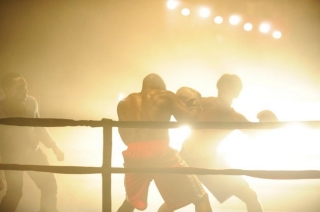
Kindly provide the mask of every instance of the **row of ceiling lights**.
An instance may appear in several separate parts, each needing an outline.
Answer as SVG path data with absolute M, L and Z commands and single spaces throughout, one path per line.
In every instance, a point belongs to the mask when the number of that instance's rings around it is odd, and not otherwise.
M 270 24 L 268 23 L 261 23 L 259 26 L 259 31 L 262 33 L 267 34 L 267 33 L 271 32 L 272 28 Z M 231 15 L 229 18 L 229 23 L 234 26 L 240 24 L 242 20 L 240 16 L 236 15 Z M 204 7 L 199 9 L 198 14 L 199 12 L 200 17 L 204 18 L 208 18 L 210 16 L 211 12 L 209 8 Z M 167 3 L 167 8 L 171 10 L 177 9 L 180 3 L 176 0 L 168 0 Z M 253 30 L 253 24 L 249 22 L 245 22 L 243 26 L 243 29 L 248 32 Z M 273 30 L 272 33 L 272 37 L 276 39 L 280 39 L 282 37 L 282 33 L 278 30 Z M 185 7 L 181 9 L 181 14 L 184 16 L 189 16 L 191 12 L 189 8 Z M 217 16 L 213 19 L 216 24 L 221 24 L 224 22 L 224 18 L 220 16 Z

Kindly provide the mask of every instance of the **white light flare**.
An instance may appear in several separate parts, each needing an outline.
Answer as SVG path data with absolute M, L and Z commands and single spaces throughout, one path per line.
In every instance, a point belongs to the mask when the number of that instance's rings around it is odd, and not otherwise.
M 211 12 L 210 11 L 208 8 L 201 8 L 199 12 L 200 16 L 204 18 L 205 18 L 209 17 Z
M 186 8 L 184 8 L 181 10 L 181 14 L 184 16 L 188 16 L 190 13 L 190 9 Z
M 259 27 L 260 32 L 264 33 L 268 33 L 269 32 L 271 28 L 270 24 L 266 23 L 262 23 Z
M 247 169 L 276 170 L 299 170 L 312 169 L 316 168 L 315 165 L 319 164 L 320 157 L 318 157 L 317 163 L 314 162 L 316 154 L 317 156 L 320 145 L 317 139 L 320 135 L 320 133 L 316 130 L 307 128 L 307 127 L 300 124 L 291 125 L 282 128 L 268 131 L 262 131 L 254 137 L 250 137 L 250 141 L 238 143 L 244 139 L 238 134 L 231 134 L 228 139 L 230 144 L 228 146 L 224 141 L 224 145 L 220 146 L 220 151 L 228 152 L 227 160 L 231 167 Z
M 168 9 L 172 10 L 176 9 L 179 4 L 179 2 L 174 0 L 170 0 L 166 2 L 168 3 L 166 4 Z
M 234 15 L 232 15 L 231 17 L 230 15 L 229 22 L 231 25 L 235 25 L 239 24 L 241 20 L 240 16 Z
M 125 97 L 123 93 L 120 93 L 118 97 L 118 101 L 122 101 Z
M 170 141 L 170 147 L 179 151 L 181 150 L 182 145 L 184 141 L 185 140 L 190 136 L 191 132 L 191 130 L 189 126 L 182 126 L 182 127 L 175 129 L 169 129 Z
M 217 24 L 222 24 L 223 22 L 223 18 L 221 16 L 217 16 L 214 18 L 214 22 Z
M 253 25 L 251 23 L 248 23 L 244 24 L 244 30 L 247 31 L 251 31 L 253 29 Z
M 282 33 L 279 31 L 274 31 L 272 35 L 274 37 L 272 38 L 279 39 L 282 37 Z

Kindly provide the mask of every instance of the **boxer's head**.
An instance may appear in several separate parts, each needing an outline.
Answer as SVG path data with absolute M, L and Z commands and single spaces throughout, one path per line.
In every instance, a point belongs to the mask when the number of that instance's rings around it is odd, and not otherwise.
M 240 78 L 236 75 L 230 74 L 225 74 L 221 76 L 217 83 L 218 94 L 218 98 L 220 98 L 227 106 L 231 106 L 232 102 L 233 99 L 238 97 L 242 89 L 242 82 Z
M 153 73 L 146 76 L 143 81 L 143 85 L 142 89 L 158 89 L 165 90 L 166 88 L 166 86 L 163 80 L 159 75 Z

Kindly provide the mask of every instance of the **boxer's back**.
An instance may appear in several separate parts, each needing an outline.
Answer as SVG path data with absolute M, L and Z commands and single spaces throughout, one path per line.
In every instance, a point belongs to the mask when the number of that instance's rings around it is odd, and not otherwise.
M 156 89 L 152 89 L 139 93 L 135 93 L 131 94 L 125 99 L 119 103 L 118 108 L 118 115 L 120 121 L 169 121 L 171 116 L 171 108 L 170 102 L 168 96 L 168 91 L 164 90 Z M 168 130 L 166 129 L 153 129 L 131 128 L 123 129 L 122 127 L 119 131 L 123 141 L 127 144 L 133 142 L 145 141 L 160 140 L 165 140 L 169 141 Z

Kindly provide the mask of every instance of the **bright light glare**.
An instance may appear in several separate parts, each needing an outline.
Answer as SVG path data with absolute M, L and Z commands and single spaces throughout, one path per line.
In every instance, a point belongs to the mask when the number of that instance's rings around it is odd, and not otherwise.
M 238 130 L 234 130 L 224 139 L 223 140 L 217 149 L 219 154 L 228 155 L 228 154 L 232 154 L 238 151 L 240 147 L 240 149 L 242 149 L 244 144 L 247 139 L 245 135 L 240 131 Z
M 237 25 L 241 20 L 241 18 L 240 17 L 236 15 L 232 15 L 231 17 L 230 15 L 229 22 L 231 25 Z
M 101 163 L 102 159 L 102 152 L 101 148 L 100 148 L 103 143 L 103 133 L 102 129 L 96 128 L 89 128 L 81 127 L 83 128 L 72 129 L 72 131 L 69 131 L 68 140 L 73 141 L 68 144 L 68 145 L 76 151 L 74 152 L 81 152 L 81 154 L 78 154 L 74 153 L 68 156 L 69 161 L 75 161 L 78 163 L 91 166 L 92 165 L 96 165 Z
M 199 13 L 201 17 L 206 18 L 210 16 L 210 10 L 207 8 L 201 8 Z
M 118 101 L 121 101 L 125 98 L 123 93 L 120 93 L 118 97 Z
M 178 1 L 173 0 L 169 0 L 167 3 L 167 8 L 171 10 L 175 9 L 178 5 L 179 4 Z
M 262 33 L 266 33 L 269 32 L 269 31 L 271 27 L 270 25 L 266 23 L 262 23 L 259 28 L 259 29 Z
M 181 10 L 181 14 L 184 16 L 188 16 L 190 14 L 190 10 L 188 8 L 184 8 Z
M 282 37 L 282 33 L 279 31 L 274 31 L 272 35 L 274 37 L 272 38 L 279 39 Z
M 185 139 L 186 139 L 190 136 L 191 132 L 191 131 L 190 127 L 186 126 L 182 126 L 182 127 L 175 129 L 169 129 L 170 141 L 170 147 L 171 147 L 179 151 L 180 151 L 183 143 Z
M 236 168 L 251 169 L 274 170 L 297 170 L 314 169 L 315 164 L 313 161 L 316 154 L 317 156 L 320 145 L 317 139 L 320 135 L 318 130 L 309 129 L 302 125 L 291 125 L 283 128 L 267 131 L 263 131 L 255 137 L 245 140 L 243 136 L 234 133 L 230 134 L 226 140 L 219 146 L 219 150 L 228 153 L 227 160 L 230 165 Z M 241 140 L 241 144 L 237 142 Z
M 254 26 L 250 23 L 246 23 L 244 26 L 244 30 L 247 31 L 251 31 L 253 27 Z
M 223 18 L 221 16 L 217 16 L 214 18 L 214 22 L 217 24 L 221 24 L 223 22 Z

